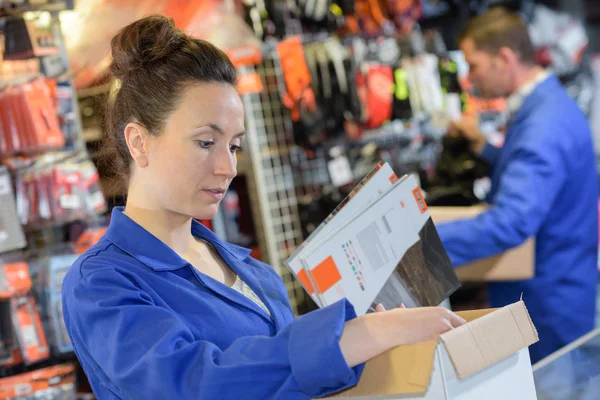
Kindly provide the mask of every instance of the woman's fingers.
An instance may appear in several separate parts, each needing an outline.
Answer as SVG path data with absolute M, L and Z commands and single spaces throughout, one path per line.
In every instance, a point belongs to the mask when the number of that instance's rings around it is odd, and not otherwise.
M 455 328 L 463 325 L 466 324 L 466 321 L 461 317 L 452 312 L 450 312 L 449 315 L 449 320 L 452 326 Z

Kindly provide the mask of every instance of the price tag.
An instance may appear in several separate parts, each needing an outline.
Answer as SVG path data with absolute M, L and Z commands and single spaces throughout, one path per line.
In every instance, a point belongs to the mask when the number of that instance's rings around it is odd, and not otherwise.
M 348 160 L 345 156 L 341 156 L 334 159 L 328 163 L 328 168 L 331 179 L 334 186 L 339 187 L 352 182 L 353 180 L 353 174 Z
M 64 194 L 60 196 L 59 203 L 61 208 L 67 210 L 77 209 L 81 207 L 81 201 L 79 197 L 79 196 L 71 194 Z
M 22 327 L 21 330 L 23 342 L 26 348 L 27 347 L 35 347 L 39 346 L 38 336 L 34 325 L 28 325 Z
M 32 388 L 31 384 L 27 383 L 20 383 L 14 385 L 14 392 L 16 396 L 23 396 L 32 393 Z

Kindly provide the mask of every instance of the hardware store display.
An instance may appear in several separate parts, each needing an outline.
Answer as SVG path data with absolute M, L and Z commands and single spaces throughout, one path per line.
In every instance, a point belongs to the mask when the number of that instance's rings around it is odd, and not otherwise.
M 324 305 L 289 263 L 312 235 L 318 235 L 323 223 L 336 215 L 375 166 L 387 164 L 400 178 L 407 174 L 418 185 L 434 222 L 459 215 L 475 219 L 489 199 L 494 166 L 483 160 L 466 139 L 447 134 L 461 117 L 473 116 L 490 143 L 501 148 L 512 116 L 505 98 L 486 98 L 469 79 L 469 64 L 458 47 L 458 33 L 469 19 L 499 5 L 517 11 L 526 22 L 535 50 L 536 62 L 554 73 L 588 119 L 595 137 L 596 158 L 600 161 L 600 82 L 596 6 L 586 0 L 570 2 L 545 0 L 494 1 L 430 0 L 260 0 L 226 1 L 144 0 L 133 6 L 113 1 L 0 0 L 0 399 L 74 399 L 92 395 L 72 347 L 63 318 L 61 281 L 75 260 L 104 236 L 114 207 L 126 204 L 128 182 L 121 181 L 111 160 L 101 153 L 106 134 L 105 108 L 123 83 L 110 80 L 110 38 L 129 23 L 154 13 L 172 16 L 176 25 L 192 35 L 215 43 L 227 53 L 239 73 L 237 88 L 244 107 L 246 136 L 238 155 L 237 174 L 214 219 L 200 221 L 222 239 L 251 250 L 252 256 L 272 266 L 285 284 L 293 314 L 301 316 Z M 536 241 L 533 237 L 519 247 L 456 272 L 464 284 L 444 304 L 456 310 L 488 308 L 487 288 L 481 282 L 530 279 L 535 276 Z M 568 399 L 568 391 L 539 370 L 534 376 L 539 398 Z M 584 372 L 569 372 L 578 389 Z M 419 304 L 412 297 L 403 304 L 412 307 Z M 585 386 L 595 387 L 591 377 Z

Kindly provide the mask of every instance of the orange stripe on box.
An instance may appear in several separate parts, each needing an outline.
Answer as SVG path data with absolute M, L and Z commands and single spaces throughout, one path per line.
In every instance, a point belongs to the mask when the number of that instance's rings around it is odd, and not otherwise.
M 311 296 L 314 292 L 314 289 L 308 277 L 306 270 L 302 269 L 297 275 L 298 278 Z
M 316 286 L 316 289 L 319 294 L 323 294 L 341 280 L 341 276 L 337 266 L 332 256 L 329 256 L 312 270 L 311 273 Z
M 419 187 L 416 187 L 412 192 L 416 201 L 417 204 L 422 214 L 426 212 L 428 209 L 428 207 L 426 203 L 423 195 Z
M 389 177 L 389 180 L 392 185 L 393 184 L 399 181 L 398 177 L 395 173 L 393 174 Z

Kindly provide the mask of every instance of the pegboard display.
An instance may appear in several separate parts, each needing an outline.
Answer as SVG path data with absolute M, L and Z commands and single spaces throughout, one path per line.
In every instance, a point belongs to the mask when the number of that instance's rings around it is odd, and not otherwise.
M 303 240 L 297 204 L 297 196 L 294 181 L 294 170 L 291 150 L 294 146 L 291 120 L 289 111 L 283 104 L 280 94 L 284 92 L 281 67 L 276 53 L 272 52 L 263 58 L 262 63 L 255 67 L 240 67 L 240 73 L 256 72 L 260 76 L 263 86 L 262 93 L 247 93 L 242 96 L 246 114 L 246 129 L 248 133 L 245 155 L 248 159 L 247 174 L 249 179 L 250 197 L 259 244 L 264 261 L 273 266 L 285 283 L 294 312 L 299 315 L 304 311 L 305 293 L 300 283 L 296 281 L 291 272 L 285 267 L 284 262 Z

